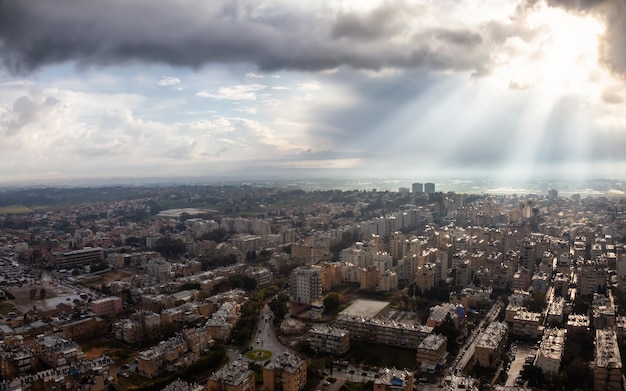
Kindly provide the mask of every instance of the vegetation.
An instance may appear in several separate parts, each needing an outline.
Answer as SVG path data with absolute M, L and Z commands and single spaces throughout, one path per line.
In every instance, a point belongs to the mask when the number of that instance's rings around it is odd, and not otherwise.
M 441 324 L 434 328 L 433 333 L 440 334 L 447 338 L 447 343 L 448 349 L 452 355 L 457 353 L 459 347 L 457 341 L 460 335 L 460 333 L 456 326 L 454 321 L 449 314 L 448 314 Z
M 287 313 L 288 309 L 287 308 L 287 304 L 289 300 L 288 296 L 284 292 L 276 297 L 268 304 L 274 315 L 273 319 L 276 324 L 280 323 L 283 319 Z
M 369 381 L 365 383 L 354 382 L 349 380 L 346 380 L 343 385 L 339 388 L 339 391 L 372 391 L 374 387 L 373 386 L 373 382 Z
M 270 352 L 271 351 L 258 349 L 259 350 L 253 350 L 249 352 L 244 355 L 249 359 L 255 361 L 264 361 L 268 360 L 272 357 L 272 353 Z
M 267 288 L 269 289 L 262 289 L 256 292 L 251 300 L 242 307 L 240 318 L 232 333 L 232 339 L 235 344 L 242 346 L 249 342 L 253 334 L 262 309 L 267 299 L 275 294 L 274 289 Z
M 17 311 L 12 310 L 13 306 L 14 306 L 13 303 L 9 302 L 0 302 L 0 315 L 5 315 L 9 314 L 7 313 L 12 311 L 17 312 Z
M 327 294 L 323 301 L 325 309 L 326 312 L 331 313 L 335 313 L 338 309 L 340 305 L 340 297 L 338 293 L 330 292 L 332 293 Z
M 351 341 L 350 349 L 345 356 L 345 359 L 352 362 L 362 363 L 373 366 L 404 368 L 411 368 L 415 366 L 415 349 L 402 348 L 362 341 Z
M 15 205 L 0 207 L 0 215 L 26 214 L 34 212 L 31 209 L 27 208 L 22 205 L 15 204 Z
M 186 252 L 186 248 L 184 243 L 182 240 L 165 237 L 161 237 L 163 238 L 158 239 L 154 249 L 158 252 L 167 257 L 176 257 Z

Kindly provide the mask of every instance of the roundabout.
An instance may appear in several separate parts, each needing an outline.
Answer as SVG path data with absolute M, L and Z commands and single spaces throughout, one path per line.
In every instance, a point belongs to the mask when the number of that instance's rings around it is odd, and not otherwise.
M 266 350 L 258 349 L 260 350 L 253 350 L 245 354 L 246 358 L 250 360 L 257 361 L 263 361 L 267 360 L 271 358 L 273 354 L 270 351 Z

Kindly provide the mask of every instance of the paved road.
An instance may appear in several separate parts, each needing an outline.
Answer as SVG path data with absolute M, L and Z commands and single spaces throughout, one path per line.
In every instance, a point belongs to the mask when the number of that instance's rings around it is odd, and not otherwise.
M 261 310 L 259 320 L 253 336 L 249 346 L 250 350 L 260 349 L 269 351 L 274 355 L 275 355 L 290 349 L 280 343 L 276 337 L 272 323 L 273 319 L 273 314 L 267 305 Z M 227 351 L 229 361 L 240 360 L 251 361 L 246 358 L 245 353 L 245 349 L 238 349 L 234 347 L 230 347 Z M 241 359 L 238 357 L 241 353 Z
M 498 301 L 491 308 L 487 314 L 475 329 L 461 348 L 450 369 L 451 374 L 452 373 L 462 372 L 473 358 L 476 345 L 479 339 L 480 334 L 490 323 L 496 319 L 503 306 L 503 303 Z

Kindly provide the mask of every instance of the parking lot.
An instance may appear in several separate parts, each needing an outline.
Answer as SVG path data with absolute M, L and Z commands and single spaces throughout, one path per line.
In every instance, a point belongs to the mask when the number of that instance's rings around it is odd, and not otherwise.
M 514 358 L 511 362 L 505 387 L 512 387 L 516 385 L 515 383 L 517 378 L 522 370 L 524 366 L 525 361 L 528 356 L 532 351 L 531 346 L 522 344 L 517 346 Z

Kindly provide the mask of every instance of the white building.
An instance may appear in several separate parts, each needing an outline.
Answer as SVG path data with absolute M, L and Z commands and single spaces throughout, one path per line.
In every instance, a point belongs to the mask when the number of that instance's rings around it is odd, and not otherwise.
M 297 302 L 305 304 L 310 304 L 321 296 L 322 292 L 321 277 L 321 269 L 317 267 L 307 267 L 305 266 L 294 269 L 291 273 L 289 279 L 289 297 L 291 301 Z

